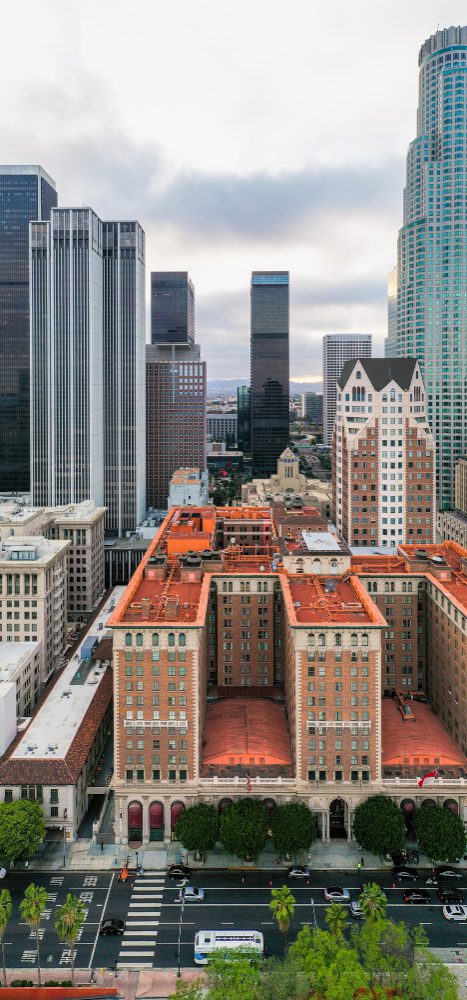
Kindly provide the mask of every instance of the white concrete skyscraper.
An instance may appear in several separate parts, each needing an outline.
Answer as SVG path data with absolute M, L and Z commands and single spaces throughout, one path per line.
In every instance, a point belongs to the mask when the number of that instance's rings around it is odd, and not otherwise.
M 417 116 L 417 135 L 408 149 L 402 226 L 398 241 L 398 282 L 397 355 L 418 357 L 428 396 L 428 415 L 436 442 L 438 463 L 438 504 L 444 509 L 453 506 L 455 462 L 467 449 L 467 276 L 466 259 L 467 225 L 466 199 L 467 189 L 467 27 L 451 27 L 438 31 L 424 42 L 419 53 L 419 100 Z
M 337 383 L 345 363 L 356 358 L 367 358 L 372 356 L 372 338 L 370 334 L 328 334 L 323 337 L 323 443 L 329 446 L 332 444 L 332 438 L 337 402 Z
M 30 223 L 31 407 L 31 487 L 33 503 L 45 507 L 91 500 L 98 506 L 107 505 L 106 531 L 115 535 L 134 529 L 145 510 L 145 398 L 144 233 L 137 222 L 102 222 L 90 208 L 68 209 L 52 209 L 51 221 Z

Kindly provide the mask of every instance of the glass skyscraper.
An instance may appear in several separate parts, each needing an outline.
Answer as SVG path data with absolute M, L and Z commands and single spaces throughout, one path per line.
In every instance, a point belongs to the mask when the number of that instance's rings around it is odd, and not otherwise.
M 151 343 L 155 344 L 172 343 L 194 343 L 195 327 L 194 287 L 187 272 L 164 272 L 151 272 Z
M 58 203 L 54 181 L 40 166 L 2 165 L 0 169 L 0 491 L 28 491 L 30 484 L 29 441 L 30 435 L 29 375 L 30 367 L 29 299 L 29 221 L 50 218 L 50 209 Z
M 467 202 L 467 27 L 451 27 L 438 31 L 424 42 L 419 53 L 419 100 L 417 118 L 417 136 L 409 146 L 404 197 L 403 222 L 398 241 L 397 306 L 397 354 L 419 358 L 428 398 L 428 414 L 437 448 L 437 475 L 438 503 L 443 510 L 454 505 L 454 463 L 467 451 Z
M 254 475 L 268 477 L 276 472 L 277 460 L 289 442 L 289 272 L 266 271 L 262 272 L 252 272 L 250 297 L 251 311 L 250 315 L 251 329 L 250 352 L 251 395 L 251 450 Z

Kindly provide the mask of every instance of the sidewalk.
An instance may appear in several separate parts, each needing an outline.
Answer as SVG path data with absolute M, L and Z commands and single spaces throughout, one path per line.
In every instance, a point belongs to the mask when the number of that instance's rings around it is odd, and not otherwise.
M 110 970 L 99 968 L 94 971 L 93 985 L 116 988 L 125 1000 L 143 1000 L 143 998 L 154 998 L 154 1000 L 164 1000 L 176 991 L 177 975 L 175 969 L 155 969 L 144 971 L 121 970 L 117 974 Z M 17 979 L 30 979 L 37 985 L 37 968 L 26 969 L 22 968 L 18 970 L 7 969 L 7 983 Z M 69 977 L 69 968 L 60 967 L 59 969 L 42 969 L 42 981 L 54 979 L 60 981 Z M 190 983 L 203 978 L 203 969 L 182 969 L 181 980 Z M 91 974 L 89 969 L 81 970 L 75 968 L 75 982 L 77 986 L 90 984 Z

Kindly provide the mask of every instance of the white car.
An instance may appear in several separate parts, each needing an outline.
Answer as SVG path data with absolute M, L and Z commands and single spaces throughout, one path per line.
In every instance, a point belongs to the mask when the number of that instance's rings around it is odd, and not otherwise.
M 465 922 L 467 921 L 467 906 L 458 904 L 450 904 L 443 907 L 443 915 L 448 921 Z
M 5 867 L 1 866 L 0 867 L 0 879 L 1 879 L 5 878 L 7 874 L 7 870 Z

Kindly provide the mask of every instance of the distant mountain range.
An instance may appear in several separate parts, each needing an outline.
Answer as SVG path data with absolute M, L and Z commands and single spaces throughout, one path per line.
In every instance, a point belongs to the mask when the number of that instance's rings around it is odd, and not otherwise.
M 227 397 L 235 394 L 238 386 L 249 384 L 249 379 L 242 379 L 220 379 L 207 381 L 207 392 L 209 399 L 216 396 L 223 397 Z M 322 383 L 312 383 L 291 381 L 289 384 L 289 390 L 291 395 L 299 394 L 307 391 L 322 393 Z

